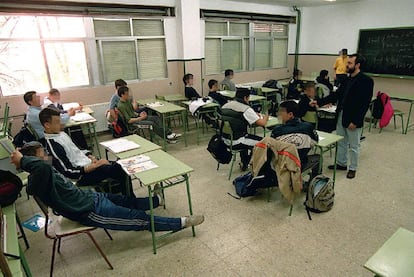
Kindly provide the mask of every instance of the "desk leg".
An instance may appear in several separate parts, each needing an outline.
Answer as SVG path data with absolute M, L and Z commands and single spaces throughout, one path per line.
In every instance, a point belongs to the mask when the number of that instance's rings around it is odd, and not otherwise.
M 164 151 L 167 151 L 166 144 L 167 134 L 166 136 L 166 131 L 165 116 L 164 114 L 161 114 L 162 118 L 163 134 L 163 147 Z
M 187 141 L 186 134 L 187 126 L 186 126 L 188 123 L 188 119 L 186 110 L 184 110 L 181 112 L 183 123 L 183 133 L 185 145 L 186 148 L 187 146 Z M 186 124 L 186 120 L 187 118 L 187 122 Z
M 157 253 L 156 248 L 156 243 L 155 228 L 154 217 L 153 208 L 152 191 L 151 186 L 148 186 L 148 195 L 150 207 L 150 218 L 152 239 L 153 247 L 153 253 L 155 254 Z
M 405 130 L 405 134 L 407 134 L 409 127 L 411 117 L 412 109 L 414 103 L 411 101 L 409 112 L 408 116 Z
M 333 179 L 333 185 L 335 186 L 336 175 L 337 161 L 337 154 L 338 142 L 336 142 L 335 145 L 335 149 L 334 164 Z
M 19 244 L 19 253 L 22 266 L 27 277 L 32 277 L 32 276 L 29 266 L 25 257 L 24 253 L 21 248 Z
M 188 201 L 189 207 L 189 211 L 190 215 L 193 215 L 192 206 L 190 190 L 189 181 L 189 177 L 187 173 L 184 177 L 186 182 L 187 194 Z M 196 234 L 195 233 L 195 228 L 193 225 L 192 228 L 193 238 Z

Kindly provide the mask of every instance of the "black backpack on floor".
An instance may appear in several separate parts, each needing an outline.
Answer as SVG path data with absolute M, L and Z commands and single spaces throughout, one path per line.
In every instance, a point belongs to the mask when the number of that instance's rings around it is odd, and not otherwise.
M 232 155 L 226 144 L 225 144 L 220 135 L 216 134 L 214 135 L 213 135 L 209 142 L 207 149 L 211 154 L 217 161 L 219 163 L 223 164 L 227 164 L 231 161 L 232 157 Z
M 0 206 L 3 207 L 10 205 L 14 203 L 18 197 L 23 186 L 21 179 L 10 171 L 0 170 Z

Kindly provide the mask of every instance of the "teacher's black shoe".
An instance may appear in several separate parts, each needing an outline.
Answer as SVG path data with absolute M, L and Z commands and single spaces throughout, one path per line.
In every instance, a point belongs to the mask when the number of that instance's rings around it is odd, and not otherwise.
M 337 164 L 336 167 L 337 170 L 347 170 L 347 168 L 348 167 L 344 166 Z M 328 169 L 333 170 L 334 170 L 334 165 L 330 165 L 329 164 Z
M 351 179 L 355 178 L 356 174 L 356 171 L 354 170 L 349 170 L 346 176 L 347 178 Z

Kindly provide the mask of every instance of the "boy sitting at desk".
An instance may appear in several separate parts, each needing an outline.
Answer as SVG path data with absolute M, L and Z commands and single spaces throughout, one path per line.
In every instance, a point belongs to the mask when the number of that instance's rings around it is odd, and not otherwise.
M 51 107 L 49 108 L 54 108 L 60 111 L 61 115 L 62 124 L 66 124 L 70 116 L 74 116 L 77 111 L 82 111 L 82 105 L 73 108 L 69 108 L 69 109 L 65 111 L 61 103 L 60 93 L 59 89 L 51 88 L 48 96 L 44 98 L 44 102 L 41 108 Z M 83 134 L 81 126 L 73 126 L 65 128 L 65 132 L 70 133 L 71 138 L 76 145 L 81 149 L 89 149 L 85 138 Z
M 15 166 L 29 172 L 27 192 L 32 195 L 34 195 L 60 215 L 87 226 L 126 231 L 133 230 L 137 231 L 146 230 L 151 231 L 151 218 L 145 211 L 150 209 L 148 197 L 144 198 L 128 197 L 128 196 L 94 192 L 90 190 L 84 190 L 80 189 L 51 166 L 45 160 L 43 149 L 40 144 L 36 146 L 24 146 L 19 153 L 18 149 L 11 154 L 11 161 Z M 154 216 L 155 231 L 177 231 L 183 228 L 194 226 L 200 224 L 204 221 L 204 216 L 190 216 L 173 218 Z M 158 207 L 162 198 L 160 189 L 158 189 L 152 198 L 154 208 Z
M 318 103 L 315 98 L 316 94 L 315 88 L 315 84 L 312 82 L 307 82 L 304 86 L 304 93 L 301 94 L 299 98 L 299 118 L 300 118 L 304 121 L 310 123 L 314 126 L 314 129 L 316 127 L 317 117 L 317 113 Z
M 226 98 L 221 94 L 217 92 L 219 90 L 218 81 L 213 79 L 210 79 L 208 83 L 209 88 L 209 92 L 208 96 L 210 97 L 221 106 L 222 106 L 228 102 Z
M 236 91 L 236 87 L 233 81 L 232 80 L 234 77 L 234 71 L 231 69 L 226 69 L 225 72 L 225 77 L 221 84 L 224 90 Z
M 116 118 L 115 108 L 117 108 L 120 98 L 118 95 L 118 90 L 120 87 L 127 86 L 127 82 L 122 79 L 117 79 L 115 82 L 115 93 L 111 96 L 109 107 L 110 121 L 112 121 L 112 119 Z M 138 105 L 136 101 L 135 102 L 131 96 L 130 99 L 130 100 L 133 107 L 134 111 L 137 111 L 138 109 Z
M 319 166 L 319 155 L 314 155 L 308 156 L 308 153 L 314 143 L 318 141 L 319 138 L 314 126 L 307 122 L 302 122 L 298 116 L 299 114 L 299 106 L 294 100 L 289 100 L 281 103 L 279 107 L 279 115 L 283 123 L 274 127 L 271 134 L 271 137 L 286 142 L 294 144 L 298 151 L 299 157 L 301 161 L 301 165 L 302 170 L 312 167 L 312 172 L 311 179 L 318 174 Z
M 133 196 L 131 183 L 129 178 L 120 165 L 115 162 L 110 162 L 104 158 L 99 160 L 90 154 L 87 155 L 77 147 L 66 133 L 61 131 L 62 128 L 60 118 L 60 111 L 50 108 L 44 108 L 39 114 L 39 119 L 45 130 L 45 136 L 47 148 L 52 157 L 52 163 L 55 168 L 66 177 L 77 180 L 77 184 L 81 186 L 87 186 L 93 184 L 97 184 L 103 180 L 109 178 L 116 180 L 121 186 L 121 193 L 125 195 L 129 190 Z
M 189 99 L 190 100 L 194 100 L 200 98 L 202 98 L 201 97 L 197 91 L 193 88 L 193 78 L 194 78 L 193 74 L 187 73 L 189 74 L 185 74 L 183 78 L 183 81 L 185 85 L 185 97 Z
M 118 105 L 118 109 L 120 113 L 124 118 L 127 124 L 130 131 L 133 131 L 134 124 L 144 125 L 148 125 L 153 126 L 155 133 L 162 138 L 164 138 L 164 128 L 162 122 L 158 116 L 150 116 L 144 111 L 135 112 L 129 96 L 129 89 L 126 85 L 118 89 L 118 95 L 120 98 Z M 174 133 L 169 129 L 165 130 L 166 138 L 168 143 L 177 143 L 177 138 L 182 135 Z

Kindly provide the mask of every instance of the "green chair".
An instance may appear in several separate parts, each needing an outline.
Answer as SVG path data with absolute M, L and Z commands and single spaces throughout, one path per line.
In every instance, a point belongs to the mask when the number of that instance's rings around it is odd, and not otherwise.
M 227 145 L 232 155 L 228 178 L 230 181 L 232 173 L 234 164 L 236 160 L 237 153 L 241 152 L 241 150 L 233 149 L 233 132 L 229 122 L 225 120 L 222 120 L 221 125 L 222 126 L 221 129 L 222 134 L 229 138 L 230 142 L 230 145 Z M 217 166 L 217 170 L 219 170 L 219 166 L 220 164 L 218 162 Z
M 3 121 L 0 128 L 0 138 L 2 137 L 6 137 L 10 132 L 11 126 L 9 120 L 9 114 L 10 108 L 7 102 L 5 104 L 3 117 Z

